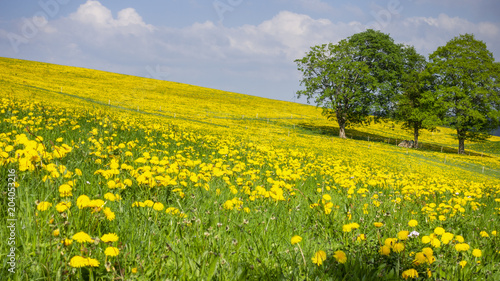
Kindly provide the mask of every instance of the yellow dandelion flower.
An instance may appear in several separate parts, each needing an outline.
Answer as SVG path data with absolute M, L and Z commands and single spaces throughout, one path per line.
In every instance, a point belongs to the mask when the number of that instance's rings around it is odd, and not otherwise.
M 76 242 L 83 243 L 87 242 L 91 243 L 94 242 L 89 235 L 84 232 L 79 232 L 75 234 L 74 234 L 72 238 L 72 239 L 78 241 Z
M 174 215 L 179 213 L 180 212 L 177 208 L 173 207 L 168 207 L 165 212 L 168 214 L 170 214 Z
M 466 266 L 467 262 L 468 261 L 463 260 L 459 262 L 459 264 L 462 268 L 462 269 Z
M 158 202 L 156 202 L 155 204 L 154 202 L 153 208 L 154 210 L 159 211 L 163 210 L 164 209 L 164 205 L 162 203 Z
M 375 222 L 374 225 L 375 227 L 379 228 L 383 226 L 384 224 L 380 222 Z
M 441 245 L 441 243 L 439 239 L 437 238 L 433 238 L 431 241 L 431 245 L 435 248 L 439 248 Z
M 119 253 L 119 249 L 115 247 L 107 247 L 105 250 L 105 255 L 108 256 L 117 256 Z
M 431 242 L 431 238 L 428 236 L 423 236 L 421 240 L 423 244 L 427 244 Z
M 489 237 L 489 234 L 485 231 L 481 231 L 480 234 L 481 237 Z
M 423 247 L 422 251 L 425 255 L 428 258 L 432 256 L 433 256 L 433 249 L 428 247 L 424 248 Z
M 408 238 L 409 232 L 410 231 L 402 231 L 398 232 L 397 236 L 399 240 L 406 240 Z
M 351 228 L 353 229 L 357 229 L 361 226 L 357 223 L 351 223 Z
M 474 249 L 472 252 L 472 254 L 473 256 L 478 258 L 482 256 L 482 251 L 479 249 Z
M 53 231 L 53 236 L 57 237 L 58 236 L 60 235 L 60 231 L 61 230 L 57 229 Z
M 411 278 L 418 278 L 418 272 L 414 269 L 409 269 L 405 271 L 402 274 L 402 278 L 406 280 L 406 279 Z
M 409 221 L 408 224 L 410 227 L 415 227 L 419 224 L 418 223 L 417 221 L 412 219 L 412 220 Z
M 326 259 L 326 253 L 324 251 L 320 250 L 315 253 L 315 254 L 311 259 L 313 263 L 318 265 L 318 266 L 322 265 L 323 261 L 327 260 Z
M 358 242 L 363 241 L 367 240 L 366 239 L 366 235 L 364 234 L 359 234 L 357 238 L 357 240 Z
M 440 227 L 436 227 L 438 228 L 435 228 L 434 233 L 437 235 L 441 235 L 445 233 L 445 232 L 444 228 Z
M 462 252 L 462 251 L 464 252 L 469 250 L 470 246 L 468 244 L 464 243 L 459 243 L 455 245 L 455 250 L 458 252 Z
M 352 231 L 351 225 L 350 224 L 346 224 L 345 226 L 344 224 L 342 228 L 343 232 L 348 232 Z
M 60 213 L 64 212 L 65 211 L 71 207 L 71 202 L 61 202 L 56 205 L 56 210 Z
M 337 261 L 338 262 L 342 264 L 344 264 L 347 260 L 347 258 L 345 252 L 344 252 L 340 250 L 339 250 L 334 253 L 334 257 Z
M 96 211 L 99 211 L 105 204 L 104 200 L 100 199 L 94 199 L 96 200 L 91 200 L 87 203 L 86 207 L 93 208 L 97 208 L 98 210 Z
M 355 229 L 359 228 L 359 224 L 355 223 L 350 223 L 342 226 L 344 227 L 342 228 L 343 232 L 350 232 L 354 229 Z
M 123 183 L 124 183 L 125 186 L 130 186 L 128 187 L 132 186 L 132 180 L 129 179 L 125 179 Z
M 381 246 L 379 250 L 379 253 L 382 255 L 388 256 L 390 253 L 391 252 L 391 248 L 389 246 L 383 245 L 385 246 Z
M 59 193 L 60 197 L 71 197 L 72 195 L 72 187 L 68 184 L 64 184 L 60 186 L 58 190 L 59 190 Z
M 114 180 L 110 180 L 107 184 L 107 185 L 109 189 L 113 189 L 116 188 L 116 182 Z
M 404 244 L 402 243 L 397 243 L 395 244 L 394 244 L 393 248 L 394 252 L 398 253 L 402 252 L 405 248 Z
M 107 234 L 106 234 L 101 237 L 101 241 L 106 242 L 114 242 L 118 241 L 119 237 L 114 233 L 109 233 Z
M 73 240 L 72 239 L 68 239 L 66 238 L 60 242 L 62 243 L 62 244 L 66 246 L 68 246 L 72 244 Z
M 384 245 L 390 247 L 391 249 L 396 242 L 397 242 L 397 238 L 387 238 L 386 240 L 385 238 Z
M 414 262 L 415 265 L 420 265 L 426 262 L 427 260 L 427 258 L 423 252 L 419 252 L 415 254 L 415 258 L 413 262 Z
M 94 267 L 99 267 L 99 263 L 100 264 L 98 260 L 90 258 L 87 258 L 87 266 Z
M 107 192 L 109 193 L 104 194 L 104 197 L 105 199 L 113 202 L 114 200 L 115 202 L 117 198 L 116 197 L 113 193 Z
M 104 213 L 106 217 L 109 221 L 113 221 L 115 218 L 116 217 L 114 212 L 108 207 L 106 207 L 103 212 L 104 212 Z
M 297 235 L 296 235 L 292 237 L 291 240 L 291 244 L 293 245 L 298 243 L 302 241 L 302 237 L 301 237 Z
M 53 205 L 52 204 L 52 203 L 47 202 L 45 201 L 41 202 L 37 205 L 37 210 L 41 211 L 45 211 L 46 210 Z
M 449 243 L 453 238 L 454 236 L 455 235 L 449 232 L 447 232 L 442 235 L 441 240 L 443 243 L 444 244 L 449 244 Z
M 75 256 L 71 258 L 69 265 L 74 268 L 78 268 L 87 266 L 87 262 L 88 262 L 86 258 L 79 256 Z
M 80 195 L 77 199 L 77 205 L 79 209 L 83 209 L 83 208 L 87 207 L 90 202 L 90 198 L 86 195 Z

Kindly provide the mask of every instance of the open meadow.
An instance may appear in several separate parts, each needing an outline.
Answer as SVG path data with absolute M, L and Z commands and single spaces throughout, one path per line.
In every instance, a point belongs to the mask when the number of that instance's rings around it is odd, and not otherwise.
M 466 156 L 456 154 L 458 144 L 451 129 L 439 128 L 438 132 L 422 132 L 419 149 L 400 148 L 396 144 L 413 136 L 392 121 L 347 129 L 347 139 L 339 139 L 337 123 L 324 119 L 320 109 L 313 106 L 267 99 L 195 86 L 86 69 L 4 58 L 0 59 L 0 173 L 7 184 L 3 185 L 0 214 L 7 227 L 0 228 L 1 280 L 425 280 L 500 280 L 500 161 L 500 137 L 492 137 L 482 143 L 465 143 Z

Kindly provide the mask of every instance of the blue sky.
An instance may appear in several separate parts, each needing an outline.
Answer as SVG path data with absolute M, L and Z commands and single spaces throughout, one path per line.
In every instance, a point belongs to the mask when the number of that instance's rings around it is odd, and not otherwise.
M 422 54 L 426 56 L 459 34 L 472 33 L 480 40 L 485 42 L 497 61 L 500 57 L 500 0 L 401 0 L 367 1 L 275 0 L 261 1 L 239 0 L 173 0 L 169 1 L 153 0 L 134 1 L 128 0 L 38 0 L 0 0 L 0 56 L 90 68 L 191 84 L 281 100 L 304 102 L 295 98 L 295 92 L 300 89 L 299 81 L 301 77 L 293 60 L 303 57 L 310 47 L 319 44 L 338 41 L 368 28 L 374 28 L 391 35 L 395 42 L 413 45 Z

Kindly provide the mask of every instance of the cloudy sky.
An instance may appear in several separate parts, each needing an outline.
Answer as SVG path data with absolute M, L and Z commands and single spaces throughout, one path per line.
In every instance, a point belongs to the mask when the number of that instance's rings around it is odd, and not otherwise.
M 192 84 L 281 100 L 304 102 L 295 98 L 295 92 L 300 89 L 299 81 L 301 77 L 293 60 L 303 57 L 310 46 L 331 42 L 335 43 L 342 39 L 369 28 L 377 29 L 389 34 L 396 42 L 413 45 L 422 54 L 426 56 L 458 34 L 472 33 L 485 43 L 498 62 L 500 57 L 500 0 L 384 0 L 380 1 L 356 0 L 327 1 L 323 0 L 145 0 L 141 1 L 123 0 L 0 0 L 0 56 L 83 67 Z

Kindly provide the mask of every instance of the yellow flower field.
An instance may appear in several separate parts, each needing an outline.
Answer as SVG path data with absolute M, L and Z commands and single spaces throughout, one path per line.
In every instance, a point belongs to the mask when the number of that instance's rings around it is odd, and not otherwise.
M 316 107 L 255 97 L 177 83 L 49 64 L 0 58 L 1 79 L 0 122 L 0 169 L 5 179 L 16 179 L 12 190 L 5 187 L 1 210 L 3 220 L 15 219 L 15 227 L 0 229 L 3 266 L 0 275 L 10 280 L 251 280 L 405 280 L 467 280 L 500 279 L 500 224 L 500 138 L 494 137 L 482 143 L 466 144 L 467 155 L 457 155 L 453 131 L 441 127 L 438 133 L 424 132 L 421 138 L 423 148 L 416 150 L 395 146 L 401 139 L 411 139 L 411 135 L 392 122 L 353 128 L 347 131 L 348 140 L 336 138 L 337 125 L 324 119 Z M 9 272 L 14 263 L 15 273 Z

